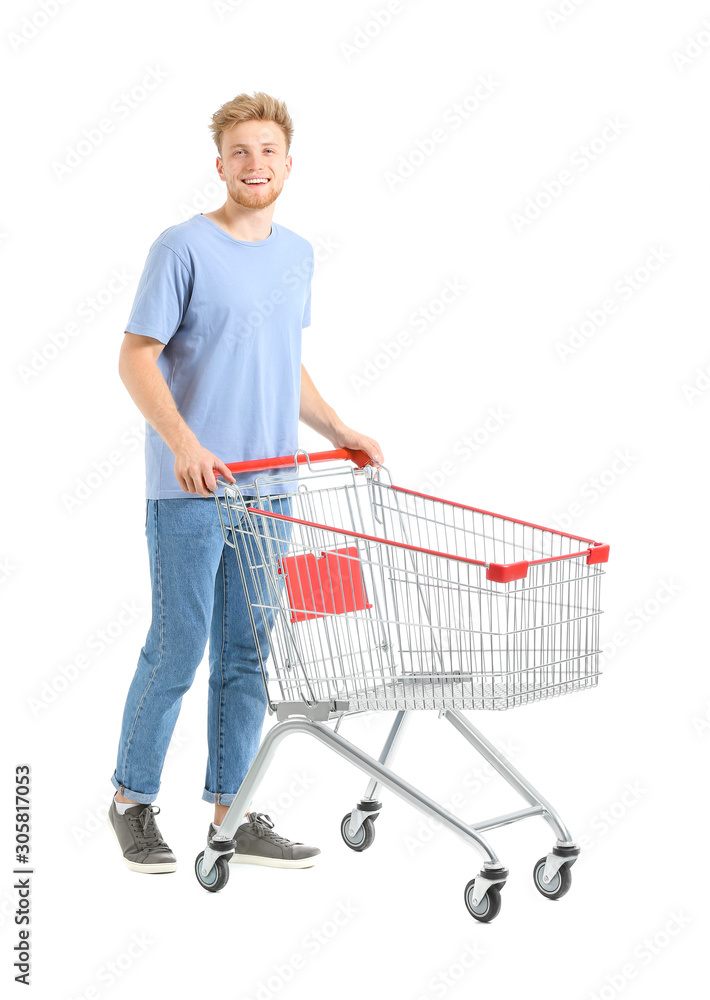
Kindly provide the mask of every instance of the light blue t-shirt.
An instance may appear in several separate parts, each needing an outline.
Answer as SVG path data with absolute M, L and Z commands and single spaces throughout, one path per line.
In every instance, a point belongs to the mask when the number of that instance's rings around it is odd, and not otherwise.
M 164 230 L 151 245 L 125 331 L 151 337 L 166 345 L 157 362 L 181 415 L 202 445 L 226 463 L 293 454 L 297 450 L 301 371 L 301 330 L 310 325 L 311 281 L 314 264 L 313 246 L 294 232 L 273 222 L 269 237 L 253 242 L 235 239 L 201 213 Z M 174 455 L 149 424 L 146 428 L 146 498 L 153 499 L 199 496 L 183 492 L 174 476 Z M 267 485 L 263 492 L 288 492 L 288 487 Z M 236 482 L 241 486 L 253 481 L 254 475 L 239 475 Z

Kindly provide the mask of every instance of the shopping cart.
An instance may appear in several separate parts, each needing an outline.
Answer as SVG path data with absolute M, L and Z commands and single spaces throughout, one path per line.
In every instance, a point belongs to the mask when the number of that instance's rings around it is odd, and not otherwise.
M 216 835 L 196 858 L 195 873 L 203 888 L 217 892 L 229 879 L 229 859 L 236 849 L 235 832 L 281 741 L 291 732 L 309 733 L 370 776 L 364 796 L 342 821 L 341 836 L 353 851 L 365 851 L 374 840 L 374 823 L 381 811 L 380 787 L 385 787 L 474 846 L 483 857 L 482 870 L 465 886 L 465 907 L 479 921 L 491 921 L 500 910 L 500 892 L 509 874 L 481 832 L 536 816 L 544 818 L 557 837 L 554 847 L 534 865 L 534 883 L 543 896 L 554 900 L 566 894 L 580 849 L 555 810 L 463 714 L 462 710 L 504 710 L 598 685 L 600 580 L 610 547 L 592 540 L 394 486 L 385 467 L 374 467 L 365 453 L 340 450 L 229 465 L 234 473 L 269 471 L 247 488 L 226 484 L 223 497 L 215 496 L 225 541 L 236 548 L 243 585 L 251 584 L 250 616 L 271 714 L 278 722 L 268 731 Z M 528 803 L 526 808 L 477 823 L 466 823 L 389 769 L 411 711 L 436 709 Z M 378 761 L 337 732 L 346 715 L 376 711 L 397 712 Z M 287 513 L 274 496 L 288 496 Z

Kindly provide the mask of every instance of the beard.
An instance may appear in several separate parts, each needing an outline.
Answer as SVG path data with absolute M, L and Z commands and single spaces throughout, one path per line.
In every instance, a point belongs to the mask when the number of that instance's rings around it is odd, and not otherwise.
M 226 184 L 229 195 L 239 205 L 245 208 L 258 209 L 266 207 L 272 204 L 282 191 L 284 180 L 279 183 L 272 177 L 266 185 L 247 185 L 242 181 L 231 178 L 227 178 Z

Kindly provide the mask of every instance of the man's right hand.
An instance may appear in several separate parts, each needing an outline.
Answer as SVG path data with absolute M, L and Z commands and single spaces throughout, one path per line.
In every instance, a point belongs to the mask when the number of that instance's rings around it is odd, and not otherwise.
M 205 497 L 211 496 L 217 488 L 215 472 L 219 474 L 229 482 L 235 482 L 234 478 L 227 466 L 210 451 L 196 443 L 195 445 L 175 452 L 174 474 L 182 490 L 187 493 L 196 493 Z

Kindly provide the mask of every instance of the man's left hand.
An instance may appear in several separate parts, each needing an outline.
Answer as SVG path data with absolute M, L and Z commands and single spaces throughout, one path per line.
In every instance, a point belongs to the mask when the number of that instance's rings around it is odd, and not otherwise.
M 379 464 L 383 462 L 382 450 L 377 441 L 370 437 L 347 427 L 343 427 L 341 431 L 331 439 L 333 445 L 338 448 L 346 448 L 354 451 L 359 450 L 364 451 L 372 459 L 375 464 Z

